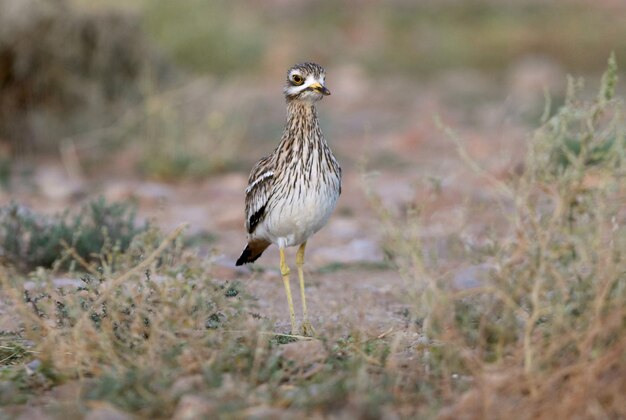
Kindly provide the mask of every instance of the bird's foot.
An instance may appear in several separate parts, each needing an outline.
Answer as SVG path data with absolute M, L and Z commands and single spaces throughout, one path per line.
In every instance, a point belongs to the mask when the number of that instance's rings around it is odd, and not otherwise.
M 312 337 L 317 335 L 317 333 L 309 321 L 304 321 L 301 326 L 301 335 L 308 337 Z

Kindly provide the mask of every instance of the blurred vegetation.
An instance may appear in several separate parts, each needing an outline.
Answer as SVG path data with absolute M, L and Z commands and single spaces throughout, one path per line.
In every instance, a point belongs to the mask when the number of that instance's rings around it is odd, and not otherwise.
M 57 262 L 67 257 L 67 249 L 71 248 L 76 255 L 86 261 L 91 261 L 109 248 L 124 252 L 129 246 L 134 237 L 147 229 L 148 225 L 138 226 L 135 220 L 135 209 L 131 204 L 122 202 L 118 203 L 108 203 L 101 197 L 85 205 L 75 214 L 65 213 L 53 216 L 42 215 L 15 203 L 0 208 L 0 256 L 3 262 L 25 271 L 33 270 L 38 267 L 50 268 Z
M 501 71 L 526 55 L 545 55 L 574 73 L 602 71 L 602 63 L 612 50 L 626 51 L 626 30 L 621 17 L 608 6 L 593 5 L 588 1 L 547 2 L 538 0 L 509 1 L 505 5 L 496 0 L 402 1 L 382 2 L 344 0 L 340 1 L 326 0 L 314 2 L 267 2 L 263 5 L 251 0 L 234 2 L 194 0 L 181 3 L 159 0 L 140 2 L 147 33 L 180 64 L 197 72 L 207 72 L 224 76 L 258 73 L 272 56 L 289 57 L 288 62 L 314 58 L 330 65 L 355 64 L 377 76 L 402 75 L 431 75 L 450 68 L 468 67 L 490 71 Z
M 138 138 L 136 146 L 139 153 L 137 164 L 139 171 L 146 176 L 166 180 L 176 180 L 202 177 L 232 168 L 237 159 L 243 139 L 247 132 L 247 125 L 243 109 L 233 116 L 226 115 L 214 101 L 205 99 L 211 96 L 212 85 L 207 83 L 190 85 L 182 89 L 169 92 L 164 95 L 147 95 L 137 119 L 129 125 L 126 134 Z
M 576 110 L 581 106 L 574 96 L 576 92 L 581 90 L 584 85 L 583 80 L 576 80 L 570 77 L 568 86 L 569 96 L 565 104 L 559 110 L 557 115 L 550 119 L 544 130 L 541 134 L 553 140 L 541 142 L 539 147 L 545 147 L 549 150 L 542 150 L 538 152 L 549 157 L 543 169 L 551 171 L 556 177 L 566 173 L 570 166 L 592 166 L 604 164 L 607 159 L 618 157 L 624 158 L 623 152 L 626 148 L 626 136 L 617 128 L 624 123 L 619 108 L 612 109 L 610 114 L 604 109 L 606 102 L 611 100 L 615 94 L 618 70 L 615 55 L 612 53 L 609 63 L 609 67 L 602 82 L 602 88 L 598 94 L 597 101 L 597 109 L 587 110 L 585 115 Z
M 626 282 L 626 216 L 623 205 L 626 200 L 626 125 L 623 99 L 614 97 L 618 73 L 612 56 L 599 93 L 594 100 L 581 99 L 581 81 L 571 80 L 566 102 L 533 134 L 522 175 L 505 182 L 486 173 L 468 155 L 459 139 L 448 129 L 448 133 L 471 168 L 493 185 L 500 198 L 501 216 L 508 226 L 508 233 L 471 243 L 463 240 L 461 231 L 456 241 L 464 245 L 463 261 L 473 261 L 485 276 L 474 287 L 459 291 L 445 269 L 445 262 L 430 253 L 419 232 L 427 224 L 413 213 L 399 221 L 373 196 L 388 235 L 388 250 L 407 282 L 406 292 L 413 307 L 411 317 L 431 342 L 422 354 L 432 378 L 429 384 L 455 401 L 447 411 L 448 418 L 457 418 L 469 412 L 487 418 L 506 418 L 522 411 L 530 418 L 593 416 L 593 404 L 606 418 L 619 417 L 624 407 L 620 399 L 624 386 L 626 346 Z M 573 140 L 579 145 L 575 154 L 570 148 Z M 471 385 L 461 378 L 471 378 Z
M 296 61 L 317 60 L 329 66 L 354 65 L 373 78 L 399 77 L 408 80 L 436 76 L 449 69 L 475 69 L 500 74 L 527 56 L 546 57 L 572 74 L 601 71 L 599 64 L 612 51 L 626 51 L 626 27 L 621 20 L 623 8 L 580 0 L 566 1 L 512 0 L 503 5 L 497 0 L 357 2 L 352 0 L 305 2 L 207 1 L 134 0 L 129 2 L 94 0 L 49 0 L 42 2 L 2 0 L 0 8 L 0 155 L 52 151 L 70 142 L 99 156 L 136 141 L 134 134 L 125 131 L 129 106 L 132 110 L 153 94 L 158 95 L 197 76 L 218 76 L 225 83 L 240 84 L 243 79 L 257 82 Z M 205 163 L 191 162 L 195 153 L 167 150 L 176 172 L 205 173 Z M 162 173 L 163 167 L 154 169 L 148 161 L 139 164 L 148 172 Z M 181 122 L 172 115 L 169 124 L 183 131 L 184 115 Z M 227 100 L 220 110 L 237 113 Z M 148 148 L 148 152 L 161 150 L 161 143 Z
M 155 69 L 160 67 L 142 33 L 139 20 L 135 16 L 108 10 L 97 13 L 82 13 L 61 0 L 50 0 L 43 2 L 27 0 L 19 2 L 4 0 L 0 2 L 0 148 L 16 154 L 37 151 L 53 151 L 60 139 L 77 131 L 107 124 L 115 114 L 115 106 L 138 97 L 137 85 L 149 65 Z
M 449 242 L 462 253 L 461 260 L 485 267 L 485 279 L 472 289 L 455 289 L 448 266 L 423 243 L 424 221 L 417 211 L 398 218 L 375 196 L 371 197 L 386 235 L 386 253 L 407 284 L 402 291 L 407 329 L 370 336 L 355 329 L 341 335 L 325 330 L 314 340 L 276 333 L 274 324 L 257 313 L 256 303 L 242 284 L 216 280 L 211 260 L 186 249 L 179 230 L 166 237 L 154 227 L 137 225 L 132 205 L 97 200 L 77 212 L 45 217 L 13 203 L 0 209 L 1 316 L 16 320 L 15 332 L 0 331 L 0 417 L 11 417 L 16 404 L 43 405 L 54 416 L 72 418 L 104 404 L 140 417 L 169 418 L 191 399 L 201 400 L 199 416 L 268 417 L 315 415 L 345 417 L 520 417 L 623 417 L 623 391 L 626 386 L 626 310 L 625 129 L 623 99 L 616 95 L 617 67 L 613 57 L 596 98 L 584 99 L 581 82 L 571 78 L 566 98 L 532 135 L 522 172 L 504 180 L 490 176 L 466 156 L 460 141 L 452 136 L 466 162 L 493 186 L 506 230 L 485 243 L 466 241 L 460 231 Z M 52 150 L 60 144 L 96 144 L 95 160 L 114 146 L 135 152 L 138 167 L 146 176 L 169 179 L 203 176 L 232 166 L 251 115 L 232 97 L 276 69 L 302 59 L 362 67 L 372 79 L 434 77 L 450 68 L 473 68 L 498 74 L 526 55 L 544 55 L 572 73 L 599 71 L 610 50 L 626 51 L 626 24 L 612 8 L 585 1 L 473 0 L 358 2 L 353 0 L 306 2 L 202 1 L 137 0 L 133 2 L 90 0 L 23 1 L 20 15 L 7 13 L 9 1 L 0 1 L 0 155 L 38 150 Z M 51 402 L 50 389 L 63 384 L 77 384 L 79 396 Z M 9 178 L 11 159 L 0 156 L 0 183 Z M 59 286 L 58 269 L 79 286 Z M 314 359 L 293 359 L 297 355 L 314 352 Z M 201 84 L 187 83 L 199 75 Z
M 174 61 L 187 68 L 197 72 L 221 75 L 231 75 L 235 73 L 248 73 L 256 71 L 268 38 L 262 35 L 262 26 L 254 23 L 253 16 L 249 10 L 246 14 L 245 9 L 253 9 L 249 3 L 245 8 L 233 2 L 222 0 L 213 1 L 199 0 L 191 0 L 183 2 L 175 2 L 167 0 L 145 1 L 143 8 L 144 25 L 147 32 L 156 43 L 163 48 Z
M 80 286 L 60 287 L 54 283 L 54 271 L 40 270 L 30 275 L 32 286 L 24 294 L 23 277 L 0 266 L 0 282 L 22 331 L 6 346 L 7 364 L 0 372 L 5 385 L 0 399 L 5 405 L 36 401 L 45 389 L 66 383 L 78 384 L 80 397 L 56 401 L 54 416 L 65 417 L 105 404 L 142 417 L 165 418 L 190 412 L 203 417 L 301 417 L 315 415 L 355 418 L 378 417 L 506 418 L 525 413 L 531 418 L 572 418 L 578 416 L 618 418 L 623 411 L 622 398 L 626 375 L 626 282 L 626 221 L 623 206 L 626 195 L 626 152 L 623 141 L 613 141 L 602 158 L 590 162 L 591 146 L 610 138 L 625 138 L 623 99 L 614 95 L 617 72 L 613 59 L 596 99 L 582 99 L 576 83 L 572 83 L 565 103 L 534 132 L 522 173 L 504 181 L 480 170 L 449 130 L 462 158 L 493 186 L 507 229 L 486 245 L 473 241 L 465 243 L 462 232 L 455 233 L 463 246 L 462 262 L 472 261 L 485 268 L 485 279 L 471 288 L 457 290 L 445 261 L 432 255 L 421 233 L 426 222 L 415 212 L 397 218 L 375 195 L 370 195 L 387 238 L 387 254 L 406 282 L 402 292 L 407 329 L 371 336 L 353 329 L 339 335 L 329 329 L 314 340 L 275 333 L 273 324 L 257 315 L 254 301 L 242 284 L 213 279 L 212 262 L 184 249 L 180 228 L 166 237 L 154 228 L 135 235 L 125 252 L 104 250 L 97 259 L 116 263 L 104 265 L 100 272 L 79 263 L 66 275 L 80 278 Z M 579 152 L 564 165 L 552 151 L 565 148 L 569 137 L 581 140 Z

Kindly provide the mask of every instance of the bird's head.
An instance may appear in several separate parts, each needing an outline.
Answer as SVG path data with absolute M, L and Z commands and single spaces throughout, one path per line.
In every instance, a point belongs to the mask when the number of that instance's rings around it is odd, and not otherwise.
M 325 86 L 325 69 L 316 63 L 307 62 L 307 63 L 298 64 L 289 69 L 287 76 L 287 80 L 284 89 L 284 93 L 287 100 L 299 100 L 313 102 L 320 100 L 325 95 L 330 95 L 330 91 Z

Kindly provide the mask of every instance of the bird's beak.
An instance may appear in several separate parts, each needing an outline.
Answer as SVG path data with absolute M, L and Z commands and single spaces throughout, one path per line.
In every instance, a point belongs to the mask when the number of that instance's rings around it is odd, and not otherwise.
M 328 95 L 332 94 L 331 93 L 326 87 L 317 82 L 315 82 L 309 86 L 310 89 L 327 96 Z

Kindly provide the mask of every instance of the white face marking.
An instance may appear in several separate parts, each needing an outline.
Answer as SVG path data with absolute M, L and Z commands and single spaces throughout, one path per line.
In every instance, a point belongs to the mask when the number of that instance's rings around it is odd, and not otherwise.
M 291 96 L 296 95 L 302 92 L 307 90 L 312 84 L 318 83 L 324 86 L 325 79 L 325 75 L 323 74 L 318 78 L 316 78 L 312 75 L 307 76 L 307 77 L 301 85 L 297 86 L 291 85 L 285 88 L 284 93 Z M 312 91 L 306 91 L 301 97 L 302 99 L 317 100 L 321 99 L 323 95 L 320 93 Z M 294 70 L 289 73 L 289 80 L 293 80 L 293 75 L 298 75 L 302 76 L 299 70 Z

